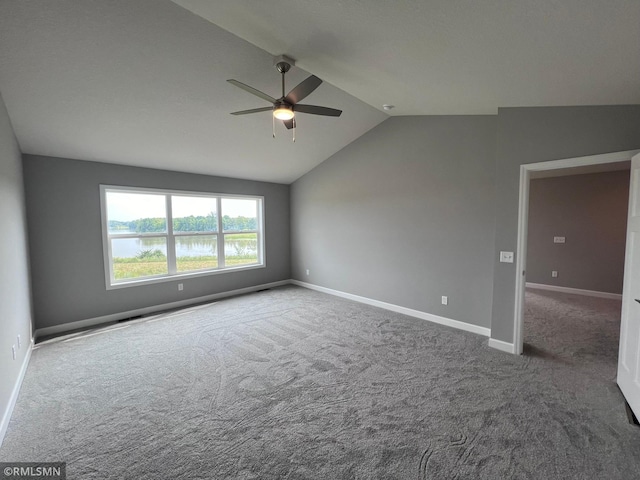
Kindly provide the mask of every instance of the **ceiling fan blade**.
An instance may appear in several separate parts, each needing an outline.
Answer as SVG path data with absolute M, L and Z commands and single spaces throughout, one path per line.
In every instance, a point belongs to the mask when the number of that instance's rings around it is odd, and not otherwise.
M 229 79 L 228 82 L 244 90 L 265 100 L 271 103 L 274 103 L 278 100 L 256 89 L 234 79 Z
M 240 111 L 235 112 L 231 112 L 232 115 L 242 115 L 256 113 L 268 111 L 272 111 L 274 107 L 260 107 L 262 108 L 258 108 Z
M 312 105 L 299 104 L 295 104 L 293 108 L 295 112 L 299 112 L 304 113 L 318 115 L 339 117 L 343 111 L 332 108 Z
M 294 120 L 293 118 L 289 120 L 283 120 L 283 123 L 287 129 L 292 129 L 294 125 Z
M 306 79 L 299 84 L 293 89 L 289 93 L 285 98 L 288 103 L 294 105 L 306 97 L 316 89 L 323 81 L 316 76 L 312 75 Z

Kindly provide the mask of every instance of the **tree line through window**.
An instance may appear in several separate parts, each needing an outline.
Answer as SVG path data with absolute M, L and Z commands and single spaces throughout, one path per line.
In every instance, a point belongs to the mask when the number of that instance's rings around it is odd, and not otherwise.
M 153 281 L 178 275 L 216 273 L 225 270 L 260 266 L 264 264 L 263 237 L 262 197 L 233 196 L 101 186 L 105 251 L 105 269 L 109 286 L 144 281 Z

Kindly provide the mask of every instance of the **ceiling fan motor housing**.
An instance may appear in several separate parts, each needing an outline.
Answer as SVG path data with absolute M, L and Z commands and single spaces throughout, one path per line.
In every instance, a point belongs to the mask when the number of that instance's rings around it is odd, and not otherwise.
M 289 71 L 292 66 L 295 66 L 295 60 L 291 59 L 291 58 L 284 55 L 280 55 L 274 58 L 274 65 L 277 70 L 281 73 L 285 73 Z

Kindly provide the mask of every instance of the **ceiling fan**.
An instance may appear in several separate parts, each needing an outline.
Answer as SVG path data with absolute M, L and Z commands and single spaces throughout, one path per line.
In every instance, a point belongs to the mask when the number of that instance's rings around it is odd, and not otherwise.
M 339 117 L 343 111 L 327 107 L 303 104 L 298 103 L 315 90 L 323 81 L 317 77 L 312 75 L 303 81 L 285 95 L 285 75 L 295 63 L 293 60 L 285 56 L 281 56 L 275 58 L 275 68 L 281 73 L 282 79 L 282 96 L 277 99 L 252 87 L 233 79 L 226 80 L 230 83 L 272 104 L 271 106 L 239 111 L 230 113 L 233 115 L 241 115 L 272 111 L 274 119 L 282 120 L 287 129 L 295 129 L 296 123 L 295 117 L 296 113 L 302 113 L 326 116 Z M 274 128 L 274 138 L 275 136 L 275 126 Z

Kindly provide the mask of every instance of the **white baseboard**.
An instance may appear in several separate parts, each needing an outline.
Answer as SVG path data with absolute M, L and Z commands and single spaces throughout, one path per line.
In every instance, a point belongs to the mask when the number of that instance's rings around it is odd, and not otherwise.
M 274 282 L 203 296 L 157 305 L 107 315 L 38 329 L 35 332 L 35 340 L 44 336 L 51 335 L 57 335 L 74 330 L 91 327 L 142 315 L 145 315 L 210 301 L 232 296 L 248 293 L 289 284 L 289 280 Z
M 510 343 L 499 340 L 493 338 L 489 338 L 488 345 L 493 348 L 498 350 L 512 354 L 516 354 L 515 345 L 512 343 Z
M 292 279 L 265 284 L 199 297 L 147 307 L 107 315 L 38 329 L 35 330 L 34 337 L 36 341 L 43 336 L 64 334 L 71 331 L 113 322 L 137 316 L 150 314 L 233 296 L 285 285 L 292 284 L 359 302 L 454 328 L 489 337 L 491 332 L 489 328 L 479 326 L 456 320 L 368 298 Z
M 291 280 L 290 283 L 295 285 L 329 294 L 381 308 L 435 323 L 474 333 L 488 337 L 490 334 L 490 329 L 485 327 L 478 326 L 464 322 L 447 318 L 408 308 L 340 291 L 296 280 Z
M 526 288 L 538 289 L 542 290 L 555 291 L 565 293 L 587 296 L 602 298 L 621 300 L 623 295 L 613 293 L 588 290 L 566 287 L 526 282 Z
M 34 341 L 32 338 L 24 359 L 17 379 L 13 387 L 8 404 L 3 414 L 0 424 L 0 447 L 1 447 L 17 400 L 23 380 L 27 370 L 33 347 Z

